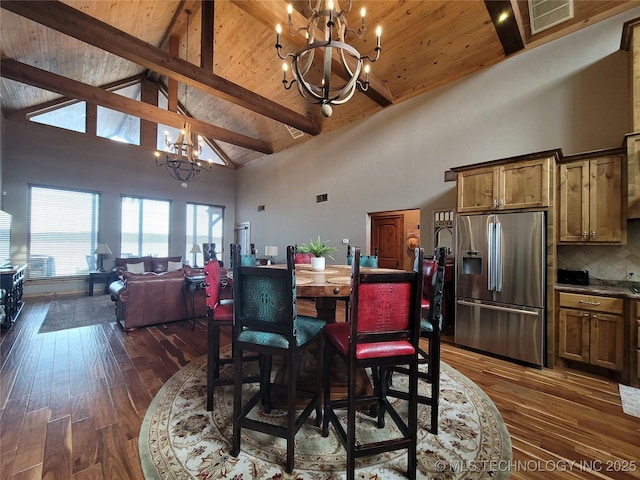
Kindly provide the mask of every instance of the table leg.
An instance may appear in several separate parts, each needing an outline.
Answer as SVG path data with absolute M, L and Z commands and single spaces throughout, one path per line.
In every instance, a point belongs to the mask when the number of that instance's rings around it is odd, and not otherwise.
M 89 296 L 93 296 L 94 288 L 94 279 L 91 275 L 89 278 Z
M 330 323 L 332 323 L 336 321 L 335 315 L 336 311 L 336 307 L 337 299 L 333 297 L 316 297 L 315 302 L 316 304 L 317 318 L 324 320 Z

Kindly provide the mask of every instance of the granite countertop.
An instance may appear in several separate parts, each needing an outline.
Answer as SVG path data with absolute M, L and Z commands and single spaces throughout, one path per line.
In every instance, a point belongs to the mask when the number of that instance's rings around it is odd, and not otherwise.
M 620 297 L 640 300 L 640 284 L 637 282 L 609 282 L 601 280 L 597 280 L 589 285 L 577 285 L 557 283 L 553 287 L 557 291 L 588 294 L 596 294 Z M 639 293 L 634 292 L 633 288 L 635 286 Z

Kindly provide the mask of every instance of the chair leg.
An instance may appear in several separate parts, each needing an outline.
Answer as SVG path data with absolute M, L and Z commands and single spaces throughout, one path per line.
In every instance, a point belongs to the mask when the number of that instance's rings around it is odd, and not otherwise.
M 217 378 L 215 373 L 217 360 L 219 355 L 219 326 L 213 326 L 213 320 L 208 314 L 207 319 L 208 323 L 207 330 L 207 411 L 212 411 L 214 404 L 214 380 Z
M 272 360 L 272 355 L 260 355 L 260 389 L 262 393 L 261 398 L 262 403 L 265 413 L 270 413 L 272 407 L 271 384 Z
M 431 335 L 429 339 L 429 356 L 430 354 L 429 372 L 431 379 L 431 399 L 432 397 L 431 408 L 430 432 L 434 435 L 438 434 L 439 395 L 440 371 L 440 359 L 439 336 L 439 332 L 438 332 Z
M 328 412 L 330 408 L 329 404 L 331 396 L 330 383 L 330 372 L 329 372 L 331 365 L 331 345 L 329 342 L 325 342 L 324 349 L 322 355 L 324 365 L 322 371 L 323 398 L 324 408 L 324 412 L 322 424 L 322 437 L 328 437 L 329 416 Z
M 348 376 L 347 425 L 346 464 L 347 480 L 355 480 L 355 454 L 356 432 L 356 399 L 357 395 L 356 388 L 356 370 L 354 362 L 350 362 L 348 369 Z
M 286 472 L 291 473 L 294 468 L 295 440 L 296 408 L 297 374 L 299 366 L 299 356 L 294 355 L 293 351 L 290 350 L 287 356 L 288 366 L 287 406 L 287 437 Z
M 237 351 L 238 356 L 235 357 L 234 366 L 234 392 L 233 415 L 233 436 L 231 454 L 232 456 L 237 457 L 240 452 L 241 438 L 241 431 L 240 418 L 242 407 L 242 377 L 243 363 L 241 357 L 243 354 L 242 348 Z

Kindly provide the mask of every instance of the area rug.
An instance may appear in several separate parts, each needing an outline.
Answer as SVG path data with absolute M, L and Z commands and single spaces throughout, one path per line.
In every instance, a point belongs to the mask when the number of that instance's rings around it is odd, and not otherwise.
M 623 411 L 625 414 L 640 418 L 640 389 L 620 384 L 619 383 L 619 388 Z
M 345 478 L 345 452 L 331 428 L 328 438 L 322 437 L 319 428 L 313 426 L 313 418 L 309 419 L 296 436 L 295 471 L 287 475 L 283 467 L 286 456 L 286 445 L 284 440 L 243 429 L 240 453 L 237 458 L 231 457 L 233 386 L 217 387 L 214 412 L 206 412 L 206 355 L 178 371 L 161 389 L 152 401 L 145 415 L 139 438 L 139 451 L 145 479 L 267 479 L 324 480 Z M 428 433 L 430 407 L 420 406 L 418 414 L 419 429 L 417 478 L 465 479 L 508 478 L 512 455 L 510 437 L 500 414 L 491 400 L 477 385 L 451 367 L 442 363 L 439 435 L 435 436 Z M 406 450 L 363 458 L 357 461 L 356 479 L 406 479 Z M 376 435 L 376 429 L 370 417 L 364 413 L 359 416 L 359 429 L 366 435 Z M 275 421 L 284 413 L 273 409 L 270 416 Z M 258 385 L 245 384 L 245 396 Z M 232 366 L 228 365 L 222 374 L 231 375 Z M 387 420 L 387 428 L 392 428 L 393 422 Z
M 38 333 L 47 333 L 67 329 L 112 322 L 116 321 L 115 312 L 115 305 L 110 295 L 99 295 L 79 298 L 56 300 L 51 303 L 44 319 Z

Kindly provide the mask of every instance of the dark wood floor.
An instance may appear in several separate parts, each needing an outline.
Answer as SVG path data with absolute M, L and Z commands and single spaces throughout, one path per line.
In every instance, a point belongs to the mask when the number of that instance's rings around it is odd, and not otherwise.
M 206 352 L 206 322 L 199 320 L 193 332 L 188 321 L 126 333 L 115 323 L 42 334 L 37 332 L 49 306 L 48 300 L 27 299 L 27 305 L 15 326 L 2 334 L 0 353 L 0 478 L 4 480 L 47 479 L 142 479 L 137 446 L 139 429 L 148 405 L 165 381 L 183 366 Z M 572 370 L 535 370 L 443 344 L 443 359 L 482 387 L 499 409 L 509 429 L 513 446 L 512 478 L 517 479 L 621 479 L 640 478 L 640 420 L 622 413 L 617 383 Z M 301 301 L 300 312 L 313 307 Z

